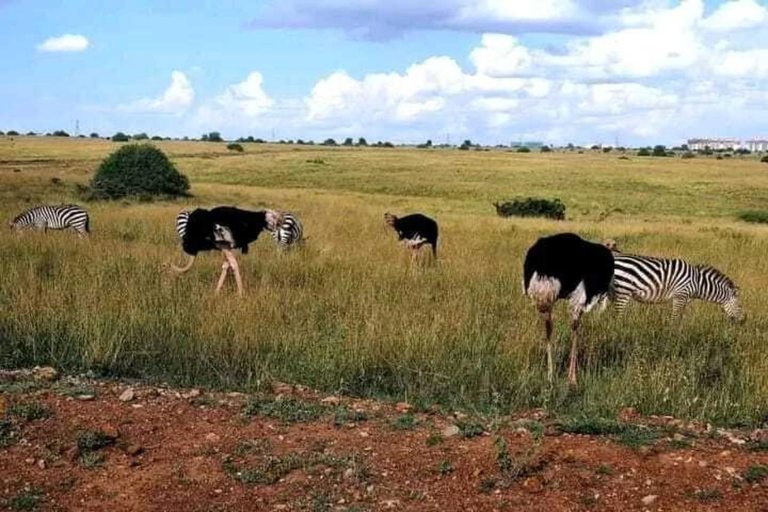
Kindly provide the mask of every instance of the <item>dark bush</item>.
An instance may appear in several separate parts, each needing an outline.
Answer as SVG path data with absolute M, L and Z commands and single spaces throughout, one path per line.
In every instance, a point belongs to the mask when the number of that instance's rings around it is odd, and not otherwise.
M 368 146 L 367 140 L 363 137 L 360 137 L 358 140 L 357 145 L 360 146 Z
M 243 146 L 241 144 L 237 143 L 231 143 L 226 146 L 228 150 L 239 152 L 243 152 L 244 150 Z
M 662 145 L 657 145 L 653 147 L 652 156 L 657 157 L 662 157 L 669 156 L 667 152 L 666 147 Z
M 529 147 L 523 146 L 518 148 L 517 148 L 516 152 L 519 153 L 530 153 L 531 151 Z
M 142 132 L 143 133 L 135 134 L 131 137 L 135 140 L 148 140 L 149 138 L 147 134 Z
M 207 134 L 203 134 L 201 138 L 202 141 L 213 142 L 223 142 L 223 138 L 222 138 L 220 133 L 218 132 L 211 132 Z
M 464 141 L 458 149 L 461 150 L 469 150 L 473 145 L 471 141 L 471 140 L 468 139 Z
M 56 137 L 69 137 L 69 135 L 66 131 L 60 130 L 55 130 L 52 135 Z
M 611 152 L 613 148 L 609 147 L 603 147 L 602 149 L 603 153 L 609 153 Z
M 525 217 L 542 217 L 560 220 L 564 220 L 566 208 L 564 204 L 558 199 L 551 200 L 535 198 L 528 198 L 524 199 L 517 199 L 500 203 L 493 203 L 498 215 L 504 217 L 514 216 Z
M 116 134 L 111 137 L 112 141 L 117 142 L 126 142 L 130 140 L 130 139 L 127 135 L 122 132 L 117 132 Z
M 153 136 L 152 135 L 151 140 L 155 141 L 159 141 L 164 139 L 160 136 Z
M 650 149 L 646 148 L 642 148 L 638 151 L 637 156 L 651 156 L 651 152 Z
M 90 138 L 99 138 L 99 137 L 98 133 L 94 132 L 90 134 Z
M 764 156 L 763 156 L 760 161 L 763 163 L 768 163 L 768 155 Z
M 330 139 L 326 139 L 322 144 L 322 145 L 329 146 L 335 146 L 337 145 L 336 141 L 332 138 L 328 138 Z
M 738 214 L 738 218 L 743 221 L 751 223 L 755 223 L 768 224 L 768 211 L 754 210 L 752 211 L 745 211 Z
M 343 144 L 345 146 L 353 146 L 353 140 L 351 137 L 347 137 L 349 138 L 346 138 Z
M 681 158 L 686 159 L 691 159 L 696 157 L 696 156 L 693 152 L 687 151 L 681 155 Z
M 36 132 L 30 131 L 26 133 L 26 136 L 35 136 L 38 134 L 34 133 Z
M 553 149 L 549 146 L 545 145 L 541 147 L 540 152 L 543 153 L 551 152 L 552 150 Z
M 600 150 L 600 146 L 598 145 L 592 145 L 590 149 L 594 151 Z
M 128 196 L 143 198 L 149 198 L 157 196 L 188 196 L 189 184 L 188 179 L 178 171 L 161 150 L 149 144 L 131 144 L 121 148 L 104 159 L 97 170 L 92 180 L 89 194 L 92 199 L 114 199 Z

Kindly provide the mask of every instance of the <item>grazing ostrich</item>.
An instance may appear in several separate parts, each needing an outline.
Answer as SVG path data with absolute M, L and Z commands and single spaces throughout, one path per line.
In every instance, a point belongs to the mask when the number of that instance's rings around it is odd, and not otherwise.
M 261 232 L 266 228 L 268 221 L 268 211 L 249 211 L 231 207 L 218 207 L 210 210 L 198 209 L 191 212 L 181 212 L 177 217 L 176 228 L 181 238 L 184 252 L 190 256 L 188 264 L 182 268 L 171 265 L 172 269 L 179 273 L 184 273 L 190 269 L 199 251 L 220 250 L 224 256 L 224 261 L 216 289 L 217 294 L 223 285 L 229 270 L 233 272 L 237 286 L 238 293 L 242 295 L 242 282 L 237 261 L 232 250 L 239 248 L 244 255 L 248 252 L 248 245 L 256 240 Z
M 57 206 L 40 206 L 27 210 L 16 217 L 9 225 L 12 230 L 16 229 L 33 228 L 45 232 L 49 229 L 57 230 L 71 228 L 75 230 L 79 237 L 87 236 L 90 233 L 88 213 L 81 207 L 76 205 L 59 205 Z
M 416 258 L 418 252 L 423 245 L 427 244 L 431 246 L 433 258 L 435 262 L 437 257 L 438 225 L 434 220 L 419 213 L 409 215 L 402 217 L 398 217 L 389 213 L 385 213 L 384 216 L 386 224 L 392 227 L 397 233 L 399 241 L 412 250 L 412 260 Z
M 571 384 L 576 384 L 577 362 L 577 347 L 578 331 L 582 314 L 590 310 L 598 302 L 604 307 L 611 293 L 614 268 L 612 252 L 602 245 L 586 241 L 571 232 L 541 238 L 528 250 L 524 263 L 524 278 L 523 285 L 524 293 L 535 301 L 544 321 L 547 350 L 548 380 L 552 383 L 554 376 L 552 345 L 552 309 L 558 299 L 568 299 L 571 307 L 571 349 L 568 376 Z

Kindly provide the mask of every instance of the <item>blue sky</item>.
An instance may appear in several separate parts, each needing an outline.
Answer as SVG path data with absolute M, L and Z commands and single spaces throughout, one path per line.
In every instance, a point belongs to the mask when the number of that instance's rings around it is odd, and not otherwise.
M 628 0 L 269 0 L 254 2 L 223 0 L 191 3 L 173 0 L 118 2 L 0 0 L 0 43 L 5 50 L 0 71 L 0 130 L 31 131 L 73 130 L 77 119 L 82 133 L 144 132 L 170 136 L 197 136 L 206 131 L 219 131 L 229 138 L 244 136 L 316 139 L 354 137 L 409 142 L 469 139 L 495 144 L 522 139 L 561 143 L 676 143 L 693 136 L 768 137 L 768 7 L 763 0 L 702 1 Z

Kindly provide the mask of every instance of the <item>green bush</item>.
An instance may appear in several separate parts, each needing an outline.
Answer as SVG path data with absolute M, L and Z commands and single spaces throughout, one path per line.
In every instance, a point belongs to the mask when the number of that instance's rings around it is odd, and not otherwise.
M 525 217 L 542 217 L 560 220 L 564 220 L 566 208 L 564 204 L 558 199 L 551 200 L 535 198 L 528 198 L 524 199 L 517 199 L 500 203 L 493 203 L 498 215 L 504 217 L 514 216 Z
M 529 147 L 523 146 L 518 148 L 517 148 L 516 152 L 519 153 L 530 153 L 531 151 Z
M 188 179 L 178 171 L 161 150 L 149 144 L 130 144 L 121 148 L 102 161 L 91 182 L 90 193 L 91 198 L 98 199 L 114 199 L 129 196 L 148 198 L 156 196 L 188 196 L 189 184 Z
M 148 140 L 149 138 L 147 134 L 143 132 L 141 133 L 135 134 L 131 137 L 135 140 Z
M 768 223 L 768 211 L 752 210 L 754 211 L 746 211 L 739 213 L 738 218 L 743 221 L 753 223 Z
M 58 137 L 69 137 L 69 134 L 65 131 L 61 130 L 57 130 L 53 132 L 53 136 Z
M 637 156 L 651 156 L 651 151 L 647 148 L 642 148 L 638 151 Z
M 226 146 L 228 150 L 239 152 L 243 152 L 244 150 L 243 146 L 241 144 L 237 143 L 231 143 Z
M 691 151 L 687 151 L 681 155 L 681 158 L 686 159 L 690 159 L 695 158 L 696 155 L 692 152 Z
M 5 134 L 8 136 L 18 136 L 19 134 L 20 133 L 14 130 L 10 130 Z
M 547 146 L 545 145 L 541 147 L 540 152 L 543 153 L 551 152 L 552 150 L 550 146 Z
M 768 155 L 764 156 L 763 156 L 760 161 L 763 163 L 768 163 Z
M 116 134 L 111 137 L 112 141 L 117 142 L 126 142 L 130 140 L 130 139 L 127 135 L 122 132 L 117 132 Z

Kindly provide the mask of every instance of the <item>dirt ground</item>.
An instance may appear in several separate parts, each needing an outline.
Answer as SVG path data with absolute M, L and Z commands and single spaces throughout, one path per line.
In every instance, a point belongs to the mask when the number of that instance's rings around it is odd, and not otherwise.
M 367 511 L 594 511 L 598 510 L 699 511 L 768 511 L 768 443 L 757 440 L 764 432 L 724 432 L 667 418 L 638 418 L 630 411 L 624 411 L 622 424 L 643 424 L 629 436 L 578 434 L 541 411 L 477 420 L 460 415 L 411 410 L 407 404 L 389 404 L 322 395 L 306 389 L 275 384 L 273 394 L 255 397 L 234 393 L 215 393 L 147 386 L 135 383 L 67 378 L 27 380 L 6 375 L 0 383 L 0 507 L 9 510 L 71 511 Z

